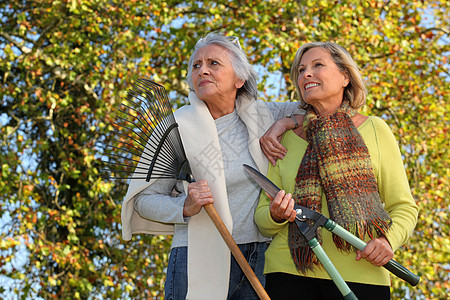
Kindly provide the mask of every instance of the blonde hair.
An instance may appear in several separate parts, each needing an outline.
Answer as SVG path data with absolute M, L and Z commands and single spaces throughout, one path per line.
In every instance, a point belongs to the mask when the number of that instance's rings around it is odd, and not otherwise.
M 344 90 L 344 99 L 349 100 L 351 107 L 357 109 L 365 105 L 367 92 L 359 68 L 348 52 L 341 46 L 330 42 L 311 42 L 300 47 L 297 52 L 293 63 L 291 69 L 290 77 L 296 88 L 297 93 L 304 108 L 309 105 L 305 102 L 301 95 L 300 88 L 298 84 L 299 72 L 299 66 L 303 55 L 310 49 L 319 47 L 325 49 L 329 54 L 342 73 L 348 74 L 349 83 Z

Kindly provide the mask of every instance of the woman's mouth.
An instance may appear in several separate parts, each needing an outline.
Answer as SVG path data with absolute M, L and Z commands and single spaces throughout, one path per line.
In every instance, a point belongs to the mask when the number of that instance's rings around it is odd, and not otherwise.
M 308 83 L 304 85 L 304 89 L 306 90 L 313 87 L 318 86 L 320 85 L 317 83 Z

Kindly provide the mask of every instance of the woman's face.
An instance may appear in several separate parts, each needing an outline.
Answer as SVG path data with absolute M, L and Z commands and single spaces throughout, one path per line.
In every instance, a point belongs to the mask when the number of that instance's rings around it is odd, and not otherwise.
M 212 44 L 203 47 L 199 49 L 194 57 L 192 68 L 192 81 L 195 92 L 200 99 L 208 103 L 212 103 L 216 101 L 233 101 L 232 105 L 234 106 L 234 102 L 238 88 L 242 87 L 244 81 L 239 79 L 235 74 L 227 50 L 219 45 Z
M 299 67 L 299 74 L 298 83 L 303 100 L 315 108 L 319 108 L 327 110 L 336 108 L 340 105 L 343 99 L 344 88 L 348 85 L 347 75 L 340 71 L 328 51 L 319 47 L 318 47 L 307 50 L 302 56 Z

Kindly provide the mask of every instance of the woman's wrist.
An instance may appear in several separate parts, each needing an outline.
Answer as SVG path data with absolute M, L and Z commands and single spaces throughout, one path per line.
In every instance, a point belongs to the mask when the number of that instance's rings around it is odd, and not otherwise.
M 297 129 L 299 126 L 299 124 L 294 114 L 289 114 L 285 117 L 291 120 L 289 122 L 287 128 L 288 129 Z

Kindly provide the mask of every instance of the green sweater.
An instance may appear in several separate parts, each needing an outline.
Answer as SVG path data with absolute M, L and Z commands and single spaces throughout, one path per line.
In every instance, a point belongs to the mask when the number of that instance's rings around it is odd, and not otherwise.
M 358 129 L 368 148 L 371 158 L 381 198 L 393 222 L 392 226 L 386 236 L 394 251 L 407 241 L 417 222 L 418 208 L 411 194 L 400 152 L 396 140 L 386 123 L 378 117 L 369 117 Z M 262 192 L 255 214 L 255 221 L 262 234 L 273 239 L 265 255 L 265 273 L 280 272 L 315 278 L 331 279 L 323 267 L 315 267 L 314 272 L 309 271 L 305 274 L 300 273 L 295 266 L 288 247 L 288 223 L 277 223 L 271 218 L 269 209 L 270 199 Z M 382 267 L 376 267 L 363 259 L 355 261 L 356 253 L 345 253 L 338 250 L 332 240 L 332 235 L 327 229 L 322 229 L 323 240 L 322 247 L 345 281 L 379 285 L 390 285 L 389 271 Z M 277 165 L 269 167 L 268 177 L 279 187 L 289 193 L 293 193 L 298 168 L 306 150 L 308 143 L 290 130 L 284 134 L 281 143 L 289 150 L 283 160 L 278 160 Z M 326 199 L 322 192 L 322 214 L 329 217 Z M 366 242 L 370 239 L 366 237 Z

